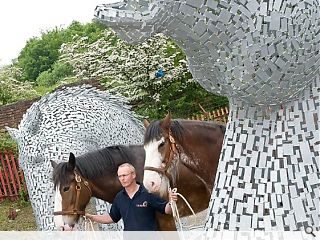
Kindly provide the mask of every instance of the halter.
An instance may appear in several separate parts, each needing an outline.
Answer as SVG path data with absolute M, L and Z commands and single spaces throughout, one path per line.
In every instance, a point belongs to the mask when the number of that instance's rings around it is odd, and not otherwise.
M 65 211 L 59 211 L 52 213 L 55 215 L 85 215 L 85 211 L 77 210 L 76 207 L 78 203 L 80 195 L 81 189 L 82 189 L 81 187 L 82 181 L 83 183 L 83 184 L 88 191 L 90 195 L 90 197 L 92 196 L 92 192 L 89 185 L 89 182 L 85 180 L 83 182 L 81 176 L 75 170 L 74 172 L 76 184 L 76 200 L 74 205 L 73 210 Z
M 164 167 L 160 167 L 158 168 L 149 166 L 145 166 L 144 169 L 144 170 L 148 170 L 157 172 L 158 173 L 166 176 L 169 180 L 171 185 L 173 184 L 173 180 L 171 174 L 168 173 L 168 170 L 172 163 L 174 156 L 177 151 L 177 147 L 175 141 L 170 131 L 169 133 L 170 149 L 169 157 L 164 161 Z

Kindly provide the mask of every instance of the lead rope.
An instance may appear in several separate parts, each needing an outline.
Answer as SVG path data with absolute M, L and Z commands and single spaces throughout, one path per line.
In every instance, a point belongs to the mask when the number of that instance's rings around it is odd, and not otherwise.
M 174 218 L 176 222 L 178 222 L 180 230 L 182 231 L 183 230 L 182 227 L 181 219 L 179 214 L 176 202 L 170 199 L 170 201 L 172 209 L 172 213 Z M 189 203 L 183 195 L 177 192 L 177 188 L 173 188 L 172 191 L 169 187 L 169 191 L 173 192 L 171 193 L 175 193 L 180 197 L 181 197 L 188 207 L 194 216 L 195 216 L 195 212 L 194 211 Z
M 83 216 L 84 220 L 85 227 L 85 231 L 89 231 L 93 232 L 94 238 L 96 240 L 98 239 L 96 236 L 92 221 L 91 219 L 86 217 L 87 216 Z

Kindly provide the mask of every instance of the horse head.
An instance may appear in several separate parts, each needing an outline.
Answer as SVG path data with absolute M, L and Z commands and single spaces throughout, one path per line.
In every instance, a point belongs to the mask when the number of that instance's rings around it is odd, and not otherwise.
M 183 1 L 161 0 L 127 0 L 122 3 L 97 6 L 94 16 L 101 22 L 110 27 L 124 40 L 130 43 L 141 42 L 156 33 L 163 33 L 173 39 L 183 50 L 187 54 L 188 65 L 194 79 L 210 92 L 226 96 L 233 101 L 237 100 L 250 105 L 268 106 L 281 104 L 298 98 L 300 93 L 304 91 L 319 74 L 319 14 L 320 9 L 319 1 L 279 1 L 275 4 L 272 0 L 262 1 Z
M 144 173 L 144 180 L 143 182 L 145 186 L 149 191 L 159 193 L 163 197 L 167 196 L 167 191 L 170 185 L 175 182 L 177 175 L 177 164 L 178 162 L 175 158 L 177 151 L 176 143 L 170 129 L 171 125 L 171 117 L 169 113 L 162 121 L 156 121 L 149 124 L 145 119 L 144 123 L 146 130 L 144 141 L 144 147 L 146 154 Z
M 142 124 L 137 120 L 135 115 L 131 112 L 124 99 L 120 97 L 113 96 L 105 92 L 100 91 L 88 85 L 69 87 L 63 88 L 44 96 L 38 101 L 33 104 L 24 115 L 17 129 L 7 128 L 11 136 L 18 142 L 19 148 L 19 165 L 24 172 L 29 195 L 32 206 L 39 230 L 53 230 L 63 224 L 61 216 L 53 216 L 53 212 L 55 201 L 53 184 L 51 180 L 52 168 L 49 160 L 53 160 L 57 163 L 68 161 L 71 151 L 77 155 L 113 144 L 136 144 L 142 142 L 143 130 Z M 97 211 L 103 213 L 107 208 L 108 203 L 95 199 L 94 202 Z M 105 229 L 109 229 L 109 225 L 100 226 Z M 61 219 L 60 224 L 57 224 L 57 218 Z
M 51 164 L 53 168 L 53 176 L 54 186 L 56 190 L 55 193 L 55 202 L 54 215 L 62 215 L 63 223 L 68 224 L 71 228 L 79 221 L 80 215 L 84 215 L 86 207 L 90 200 L 92 193 L 89 181 L 83 178 L 76 167 L 76 159 L 73 153 L 70 153 L 69 160 L 68 162 L 62 162 L 58 164 L 51 160 Z

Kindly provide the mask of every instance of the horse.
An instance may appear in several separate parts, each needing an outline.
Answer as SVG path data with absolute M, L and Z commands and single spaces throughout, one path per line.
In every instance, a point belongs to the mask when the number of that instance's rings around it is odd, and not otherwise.
M 145 153 L 143 145 L 131 145 L 127 146 L 121 145 L 116 145 L 92 151 L 82 155 L 75 157 L 73 153 L 70 153 L 68 162 L 62 162 L 58 164 L 52 160 L 51 163 L 53 170 L 53 181 L 56 195 L 54 199 L 62 199 L 61 203 L 55 201 L 55 210 L 62 209 L 62 211 L 56 211 L 54 215 L 62 215 L 64 222 L 70 226 L 74 226 L 78 221 L 81 215 L 84 215 L 86 206 L 89 202 L 91 197 L 95 197 L 103 200 L 112 203 L 115 196 L 122 188 L 118 180 L 117 171 L 118 166 L 126 162 L 131 163 L 136 169 L 137 181 L 141 183 L 143 178 Z M 156 216 L 160 231 L 172 231 L 176 230 L 175 222 L 172 216 L 158 213 Z M 190 187 L 205 189 L 202 182 L 198 178 L 193 178 L 193 182 Z M 186 178 L 190 178 L 190 172 L 186 169 L 184 169 L 180 179 L 184 182 Z
M 146 128 L 144 140 L 144 147 L 146 154 L 143 183 L 147 190 L 154 193 L 158 193 L 162 197 L 167 196 L 169 187 L 176 187 L 178 191 L 186 198 L 196 213 L 207 209 L 212 191 L 216 172 L 224 137 L 225 127 L 226 126 L 211 122 L 188 120 L 172 120 L 169 113 L 164 119 L 151 122 L 143 121 Z M 190 211 L 185 203 L 178 200 L 177 206 L 180 216 L 186 216 L 190 215 Z M 195 179 L 190 176 L 194 176 L 202 182 L 205 188 L 197 188 L 191 187 L 193 179 Z M 189 177 L 181 181 L 181 173 L 188 170 L 190 172 Z

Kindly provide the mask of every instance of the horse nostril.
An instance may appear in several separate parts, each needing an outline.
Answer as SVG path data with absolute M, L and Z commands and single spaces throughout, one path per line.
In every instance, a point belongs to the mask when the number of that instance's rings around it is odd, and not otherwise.
M 155 182 L 151 181 L 151 187 L 153 188 L 155 186 Z

